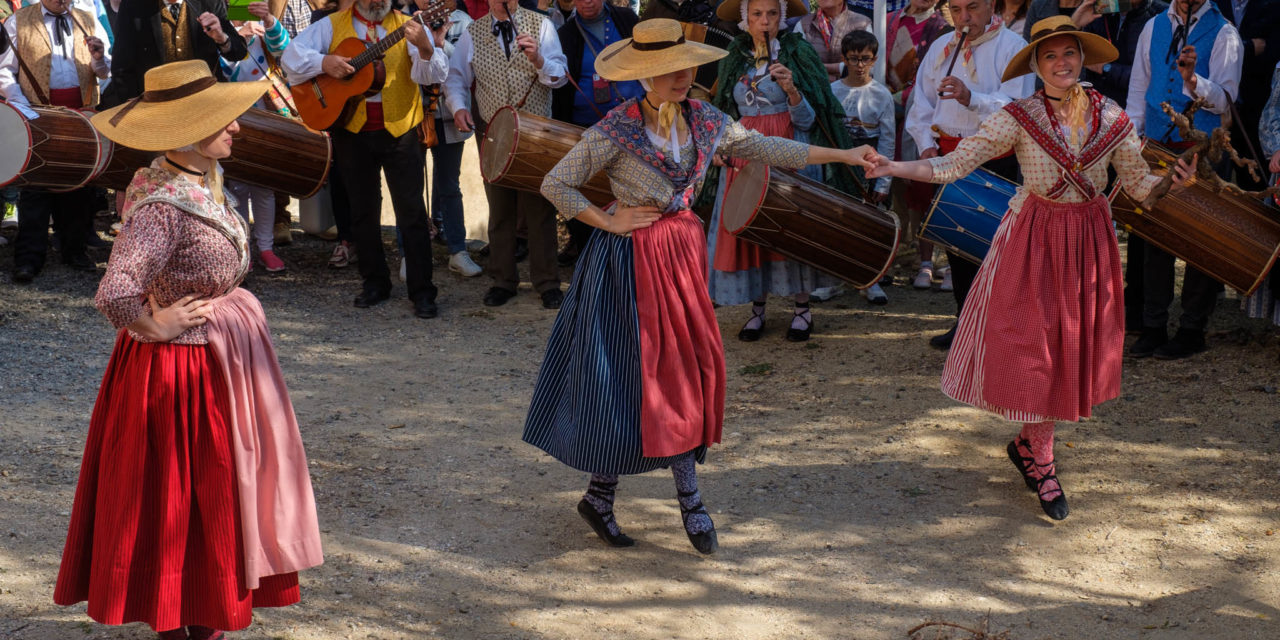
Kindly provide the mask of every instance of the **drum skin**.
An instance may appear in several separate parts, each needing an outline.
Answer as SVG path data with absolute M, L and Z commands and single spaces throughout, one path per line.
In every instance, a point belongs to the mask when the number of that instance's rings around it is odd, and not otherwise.
M 331 144 L 328 135 L 310 130 L 300 122 L 258 109 L 251 109 L 237 118 L 241 130 L 233 136 L 232 155 L 219 161 L 227 179 L 267 188 L 303 199 L 315 194 L 326 182 L 331 160 Z M 103 171 L 93 180 L 92 184 L 117 189 L 126 189 L 137 169 L 148 165 L 158 153 L 141 151 L 106 142 L 110 160 Z
M 721 222 L 731 234 L 781 254 L 791 259 L 847 281 L 860 289 L 876 284 L 892 265 L 900 237 L 901 228 L 896 215 L 863 202 L 789 170 L 776 168 L 754 161 L 741 168 L 724 197 Z
M 960 180 L 943 186 L 937 190 L 930 212 L 923 222 L 920 234 L 922 238 L 942 245 L 955 254 L 975 264 L 980 264 L 984 260 L 999 225 L 1017 188 L 1017 184 L 980 167 Z
M 1143 210 L 1117 185 L 1110 194 L 1113 218 L 1127 230 L 1219 281 L 1250 296 L 1265 279 L 1280 254 L 1280 214 L 1256 200 L 1222 191 L 1216 192 L 1193 178 L 1183 189 L 1174 188 L 1149 211 Z M 1166 174 L 1177 160 L 1174 153 L 1155 144 L 1147 144 L 1142 153 L 1156 174 Z
M 544 177 L 579 141 L 585 129 L 575 125 L 546 118 L 507 106 L 496 111 L 480 143 L 480 160 L 482 176 L 487 183 L 519 190 L 540 193 Z M 604 208 L 615 201 L 607 175 L 600 171 L 579 188 L 583 195 L 596 206 Z M 575 215 L 580 212 L 567 212 Z
M 30 120 L 12 105 L 0 103 L 0 132 L 5 138 L 0 142 L 5 154 L 25 155 L 25 161 L 9 156 L 4 163 L 6 175 L 0 176 L 0 186 L 35 187 L 57 192 L 77 189 L 87 185 L 104 163 L 103 138 L 94 128 L 85 114 L 69 108 L 34 105 L 28 107 L 39 116 Z

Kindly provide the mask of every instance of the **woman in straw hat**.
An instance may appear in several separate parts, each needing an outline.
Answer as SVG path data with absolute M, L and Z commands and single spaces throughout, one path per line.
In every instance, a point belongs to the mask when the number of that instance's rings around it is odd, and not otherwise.
M 724 50 L 685 40 L 679 23 L 666 18 L 639 22 L 631 37 L 607 47 L 596 60 L 597 73 L 612 81 L 640 80 L 647 94 L 620 104 L 589 130 L 545 178 L 541 191 L 564 214 L 596 228 L 581 256 L 570 289 L 554 325 L 525 426 L 524 439 L 572 467 L 592 474 L 588 490 L 576 509 L 601 538 L 615 547 L 635 544 L 619 528 L 612 509 L 618 476 L 672 467 L 684 526 L 692 545 L 703 554 L 717 549 L 716 531 L 698 493 L 695 463 L 704 461 L 707 447 L 721 439 L 725 382 L 723 349 L 707 286 L 707 264 L 702 222 L 689 209 L 715 153 L 721 152 L 789 168 L 832 162 L 864 164 L 871 147 L 843 150 L 820 148 L 747 130 L 707 103 L 686 99 L 696 66 L 724 57 Z M 578 189 L 601 170 L 609 177 L 618 204 L 610 214 L 591 204 Z
M 92 117 L 93 126 L 117 144 L 161 153 L 149 167 L 139 169 L 126 193 L 127 218 L 94 301 L 99 310 L 120 329 L 92 417 L 54 599 L 64 606 L 87 600 L 89 617 L 108 625 L 144 621 L 166 639 L 213 638 L 250 624 L 253 607 L 289 605 L 299 600 L 297 572 L 322 562 L 314 501 L 298 427 L 258 300 L 239 285 L 251 266 L 246 225 L 225 201 L 218 160 L 230 156 L 238 117 L 264 94 L 267 83 L 217 83 L 202 60 L 165 64 L 147 71 L 143 96 Z
M 743 32 L 729 44 L 727 54 L 720 62 L 713 105 L 748 128 L 767 135 L 791 138 L 801 142 L 818 141 L 833 147 L 846 148 L 854 146 L 843 120 L 844 110 L 832 92 L 826 70 L 814 47 L 799 32 L 778 33 L 788 15 L 804 15 L 808 12 L 801 0 L 727 0 L 717 7 L 717 15 L 726 20 L 739 20 Z M 750 315 L 736 336 L 744 342 L 761 339 L 768 294 L 793 297 L 795 307 L 785 339 L 798 342 L 809 339 L 813 326 L 809 303 L 809 292 L 838 285 L 840 280 L 731 235 L 721 224 L 723 201 L 737 171 L 747 162 L 741 158 L 727 160 L 730 169 L 711 169 L 704 192 L 704 203 L 715 199 L 707 241 L 711 267 L 709 283 L 712 300 L 721 305 L 752 304 Z M 813 167 L 800 172 L 807 177 L 823 181 L 850 195 L 862 192 L 848 167 Z
M 942 390 L 953 398 L 1023 424 L 1021 433 L 1007 446 L 1008 455 L 1051 519 L 1062 520 L 1069 511 L 1053 460 L 1054 421 L 1075 421 L 1091 415 L 1093 406 L 1119 395 L 1123 340 L 1123 302 L 1118 249 L 1105 193 L 1108 164 L 1115 167 L 1124 190 L 1141 202 L 1158 181 L 1140 154 L 1141 141 L 1121 106 L 1077 82 L 1083 66 L 1111 62 L 1118 51 L 1103 38 L 1082 31 L 1066 17 L 1052 17 L 1034 24 L 1032 41 L 1010 60 L 1003 81 L 1035 72 L 1045 89 L 1008 105 L 984 122 L 979 134 L 966 138 L 953 154 L 914 162 L 894 162 L 880 156 L 870 177 L 890 175 L 935 183 L 951 183 L 1013 147 L 1024 177 L 997 232 L 962 313 L 942 378 Z M 1190 173 L 1190 166 L 1180 163 L 1176 170 L 1180 185 Z

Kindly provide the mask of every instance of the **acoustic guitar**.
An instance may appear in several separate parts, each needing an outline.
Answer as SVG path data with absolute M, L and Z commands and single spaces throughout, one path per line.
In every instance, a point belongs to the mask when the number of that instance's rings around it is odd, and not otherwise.
M 298 112 L 305 123 L 314 130 L 326 130 L 345 123 L 363 98 L 377 94 L 381 91 L 386 78 L 386 70 L 382 59 L 384 54 L 404 38 L 406 23 L 371 45 L 358 38 L 348 38 L 340 42 L 332 54 L 348 58 L 355 72 L 344 78 L 335 78 L 323 72 L 312 79 L 290 88 Z M 447 1 L 437 0 L 413 18 L 430 31 L 430 24 L 446 19 L 452 11 Z

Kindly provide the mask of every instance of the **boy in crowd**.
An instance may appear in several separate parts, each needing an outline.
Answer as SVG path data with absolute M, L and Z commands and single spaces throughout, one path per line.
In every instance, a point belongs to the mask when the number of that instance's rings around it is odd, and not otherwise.
M 864 144 L 874 146 L 882 156 L 892 158 L 895 151 L 895 116 L 893 98 L 886 86 L 873 79 L 872 74 L 878 52 L 878 41 L 871 32 L 856 30 L 845 35 L 840 43 L 848 75 L 830 84 L 832 92 L 844 108 L 845 122 L 855 146 Z M 887 199 L 890 190 L 891 178 L 879 178 L 870 197 L 873 204 L 878 204 Z M 887 304 L 887 297 L 878 282 L 864 291 L 870 303 L 880 305 Z

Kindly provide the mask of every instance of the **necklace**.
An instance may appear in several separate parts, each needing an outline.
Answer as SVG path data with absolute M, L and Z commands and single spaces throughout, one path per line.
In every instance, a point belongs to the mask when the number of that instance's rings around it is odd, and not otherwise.
M 167 156 L 166 155 L 165 161 L 173 167 L 185 173 L 203 178 L 207 175 L 207 172 L 203 172 L 192 169 L 176 162 Z

